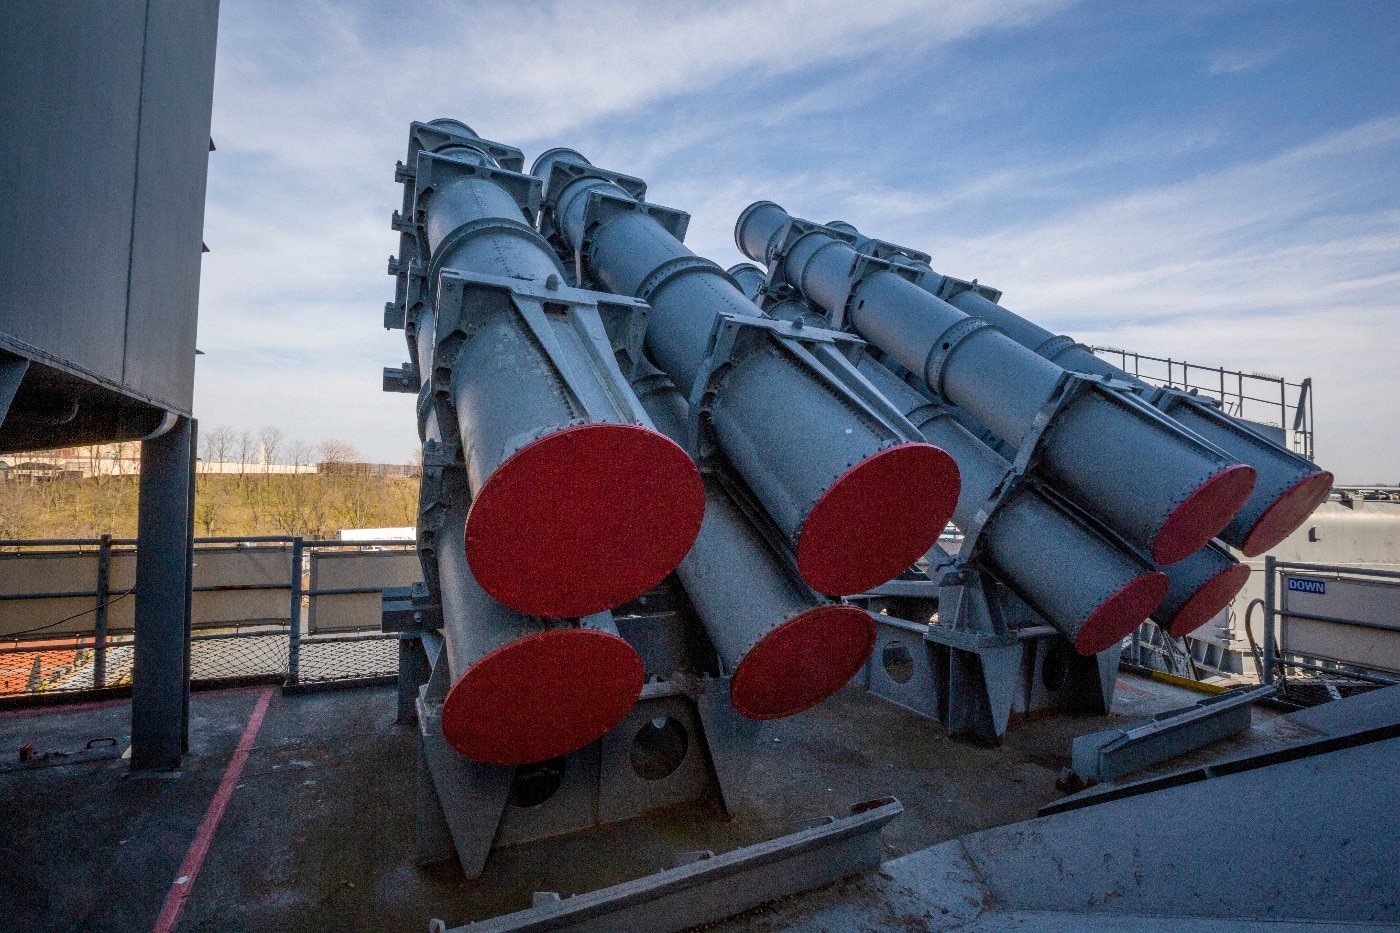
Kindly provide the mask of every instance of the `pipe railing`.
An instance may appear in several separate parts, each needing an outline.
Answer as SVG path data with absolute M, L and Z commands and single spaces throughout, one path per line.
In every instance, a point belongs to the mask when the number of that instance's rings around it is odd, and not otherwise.
M 129 636 L 114 641 L 108 634 L 110 606 L 115 601 L 131 595 L 132 590 L 113 589 L 110 584 L 112 554 L 133 554 L 138 541 L 104 535 L 94 538 L 0 539 L 0 547 L 12 554 L 97 554 L 96 578 L 92 589 L 64 590 L 30 590 L 0 593 L 0 604 L 57 599 L 92 599 L 92 607 L 65 619 L 12 635 L 0 635 L 0 656 L 57 651 L 92 651 L 93 689 L 106 688 L 108 651 L 133 646 Z M 192 641 L 258 638 L 285 632 L 288 638 L 288 685 L 299 682 L 301 646 L 391 638 L 379 632 L 304 635 L 302 620 L 304 600 L 319 597 L 379 594 L 384 587 L 370 586 L 312 588 L 301 584 L 306 555 L 312 551 L 359 550 L 414 550 L 415 542 L 398 539 L 375 539 L 359 541 L 308 539 L 293 535 L 261 535 L 253 536 L 213 536 L 193 539 L 197 550 L 227 545 L 288 550 L 288 581 L 193 585 L 191 593 L 225 593 L 287 590 L 289 595 L 288 622 L 275 621 L 271 632 L 265 619 L 225 620 L 196 626 Z M 49 629 L 89 612 L 95 618 L 91 631 L 44 634 Z M 236 629 L 256 624 L 256 631 L 212 631 L 216 629 Z
M 1270 685 L 1290 668 L 1344 677 L 1382 685 L 1400 685 L 1400 678 L 1379 674 L 1351 661 L 1322 657 L 1315 652 L 1290 656 L 1286 639 L 1275 633 L 1276 620 L 1297 619 L 1351 627 L 1396 632 L 1397 628 L 1368 621 L 1283 609 L 1278 602 L 1278 581 L 1289 571 L 1319 574 L 1335 574 L 1339 578 L 1350 578 L 1358 580 L 1400 580 L 1400 572 L 1351 566 L 1285 561 L 1270 556 L 1265 558 L 1265 581 L 1262 683 Z M 1330 661 L 1336 666 L 1328 666 L 1317 661 Z

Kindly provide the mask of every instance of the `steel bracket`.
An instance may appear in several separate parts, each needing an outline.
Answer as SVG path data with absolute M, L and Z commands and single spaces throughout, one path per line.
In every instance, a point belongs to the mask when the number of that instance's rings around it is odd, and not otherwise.
M 584 230 L 591 231 L 624 213 L 642 213 L 652 218 L 677 240 L 683 242 L 691 216 L 684 211 L 643 201 L 630 195 L 620 195 L 599 187 L 588 192 L 584 215 Z M 585 245 L 589 239 L 586 235 Z
M 559 319 L 579 336 L 579 344 L 587 352 L 592 366 L 611 375 L 610 385 L 627 385 L 618 363 L 614 340 L 621 338 L 635 361 L 640 359 L 640 341 L 644 339 L 644 314 L 650 308 L 636 299 L 569 287 L 553 276 L 544 282 L 444 269 L 439 279 L 434 360 L 430 381 L 434 407 L 445 443 L 451 445 L 457 434 L 456 414 L 452 404 L 452 371 L 459 348 L 475 333 L 478 321 L 491 314 L 517 315 L 561 374 L 570 373 L 555 327 Z M 628 422 L 650 427 L 652 422 L 631 392 L 610 395 L 609 401 Z M 594 412 L 588 397 L 575 391 L 565 377 L 560 384 L 582 416 L 615 421 L 611 412 Z M 609 334 L 604 326 L 600 306 L 610 308 L 608 315 L 616 319 L 643 312 L 643 316 Z
M 824 328 L 814 328 L 792 322 L 757 316 L 724 313 L 718 315 L 690 397 L 690 422 L 687 433 L 688 447 L 698 460 L 707 460 L 716 448 L 703 433 L 705 417 L 723 388 L 726 374 L 733 364 L 749 355 L 771 347 L 790 356 L 814 374 L 821 381 L 862 402 L 864 415 L 878 423 L 900 442 L 921 439 L 918 430 L 857 371 L 855 365 L 865 350 L 865 342 L 854 335 Z
M 383 368 L 383 392 L 417 394 L 419 390 L 419 376 L 416 366 L 410 362 L 405 362 L 401 368 Z
M 442 155 L 420 150 L 414 180 L 414 225 L 421 221 L 423 209 L 421 203 L 424 197 L 443 184 L 466 177 L 479 177 L 496 184 L 513 197 L 528 222 L 533 225 L 540 209 L 542 186 L 540 180 L 533 176 L 502 168 L 497 168 L 461 160 L 449 155 Z
M 1003 295 L 1002 291 L 980 283 L 975 279 L 968 281 L 945 275 L 941 275 L 941 283 L 936 297 L 948 302 L 956 295 L 972 291 L 997 305 Z M 924 262 L 929 261 L 925 257 Z
M 524 172 L 524 153 L 516 147 L 496 142 L 459 134 L 444 126 L 414 121 L 410 126 L 408 166 L 416 166 L 419 153 L 423 150 L 431 152 L 455 145 L 476 149 L 487 154 L 504 169 L 515 172 Z M 399 163 L 399 170 L 411 178 L 411 170 L 405 169 L 404 163 Z

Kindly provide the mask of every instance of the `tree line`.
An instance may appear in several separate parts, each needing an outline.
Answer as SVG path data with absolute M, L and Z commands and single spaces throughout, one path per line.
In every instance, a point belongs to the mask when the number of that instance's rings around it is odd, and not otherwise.
M 254 432 L 219 426 L 200 433 L 200 457 L 207 463 L 236 464 L 238 469 L 223 473 L 199 472 L 196 477 L 195 522 L 197 536 L 299 535 L 310 538 L 333 538 L 342 528 L 397 527 L 415 525 L 418 481 L 415 476 L 379 475 L 335 466 L 358 463 L 359 454 L 351 444 L 332 438 L 313 444 L 287 437 L 281 430 L 271 426 Z M 135 537 L 139 476 L 132 471 L 94 469 L 91 476 L 70 476 L 39 483 L 0 482 L 0 539 L 94 537 L 106 532 L 120 538 Z M 318 467 L 314 472 L 273 472 L 266 468 L 273 463 L 299 468 Z M 119 459 L 127 450 L 103 452 Z

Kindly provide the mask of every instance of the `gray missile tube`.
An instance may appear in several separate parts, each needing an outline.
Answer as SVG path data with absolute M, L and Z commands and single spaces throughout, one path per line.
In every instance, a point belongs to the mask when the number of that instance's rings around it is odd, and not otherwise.
M 956 471 L 949 457 L 923 443 L 913 430 L 882 419 L 835 381 L 819 379 L 780 338 L 755 342 L 725 362 L 722 374 L 704 383 L 712 338 L 720 325 L 766 320 L 717 265 L 692 253 L 630 193 L 613 180 L 620 177 L 593 169 L 584 157 L 569 149 L 554 149 L 538 158 L 531 173 L 546 180 L 543 218 L 580 258 L 588 275 L 613 292 L 646 300 L 652 309 L 646 334 L 647 354 L 688 400 L 702 405 L 717 443 L 796 553 L 800 573 L 818 592 L 843 596 L 879 585 L 908 567 L 933 544 L 942 523 L 910 519 L 921 512 L 949 514 L 956 496 Z
M 875 622 L 864 610 L 823 600 L 788 572 L 764 539 L 726 493 L 714 474 L 702 474 L 706 485 L 706 512 L 696 543 L 675 571 L 732 679 L 731 696 L 737 711 L 753 719 L 771 719 L 792 715 L 814 706 L 844 686 L 863 666 L 875 644 Z M 653 370 L 632 383 L 658 430 L 677 440 L 684 436 L 689 404 L 664 375 Z
M 596 310 L 582 294 L 561 288 L 565 272 L 550 247 L 529 223 L 540 188 L 531 177 L 502 169 L 491 153 L 496 148 L 461 124 L 434 124 L 449 137 L 433 151 L 419 151 L 411 184 L 417 188 L 412 219 L 424 242 L 432 309 L 419 324 L 417 356 L 430 393 L 440 399 L 433 413 L 441 433 L 457 436 L 474 504 L 467 516 L 466 549 L 475 579 L 496 599 L 532 615 L 572 617 L 600 612 L 643 593 L 676 567 L 697 534 L 704 500 L 698 475 L 684 450 L 651 428 L 610 354 Z
M 1170 393 L 1157 403 L 1174 419 L 1257 472 L 1256 484 L 1250 498 L 1219 535 L 1224 541 L 1252 558 L 1272 548 L 1301 524 L 1330 491 L 1333 477 L 1304 457 L 1266 439 L 1228 415 L 1183 393 Z M 999 305 L 965 284 L 935 272 L 926 262 L 896 253 L 889 260 L 917 271 L 914 283 L 969 315 L 999 327 L 1008 337 L 1068 370 L 1098 375 L 1129 382 L 1149 391 L 1157 389 L 1095 354 L 1091 349 L 1069 338 L 1057 335 Z M 838 227 L 858 237 L 857 248 L 871 242 L 847 223 Z
M 924 291 L 884 264 L 869 260 L 825 228 L 799 221 L 772 202 L 757 202 L 744 211 L 736 226 L 736 244 L 751 259 L 769 264 L 772 279 L 790 286 L 834 317 L 843 316 L 852 329 L 908 370 L 918 374 L 935 394 L 967 412 L 998 436 L 1019 448 L 1040 429 L 1038 472 L 1057 489 L 1162 565 L 1185 559 L 1220 531 L 1248 497 L 1255 471 L 1180 430 L 1140 402 L 1110 391 L 1084 391 L 1061 407 L 1047 425 L 1044 412 L 1063 384 L 1066 371 L 991 326 Z
M 1086 615 L 1080 614 L 1081 622 L 1052 617 L 1053 609 L 1037 605 L 1028 594 L 1058 585 L 1076 591 L 1085 584 L 1080 575 L 1086 571 L 1091 580 L 1126 579 L 1127 566 L 1114 570 L 1114 553 L 1120 562 L 1126 558 L 1116 546 L 1075 516 L 1064 514 L 1060 506 L 1024 487 L 1000 502 L 980 535 L 987 553 L 1003 555 L 992 560 L 992 573 L 1020 593 L 1073 642 Z M 884 366 L 868 358 L 860 363 L 859 370 L 919 428 L 928 440 L 952 454 L 959 465 L 963 486 L 953 520 L 961 529 L 968 530 L 1011 465 L 954 419 L 954 413 L 921 395 Z M 1249 577 L 1249 568 L 1211 543 L 1190 557 L 1156 570 L 1167 577 L 1166 592 L 1150 616 L 1175 637 L 1186 634 L 1205 624 L 1237 594 Z M 1064 548 L 1080 557 L 1081 572 L 1065 574 L 1037 559 L 1013 560 L 1002 543 L 1005 536 L 1023 534 L 1015 522 L 1028 519 L 1041 527 L 1052 528 L 1057 521 L 1063 525 L 1046 552 Z M 757 267 L 742 263 L 727 270 L 756 302 L 765 277 Z M 787 320 L 813 313 L 806 303 L 791 298 L 762 305 L 773 316 Z M 1008 500 L 1026 496 L 1040 500 L 1035 508 L 1020 505 L 1006 511 Z M 1143 620 L 1119 615 L 1125 636 Z M 1079 606 L 1093 606 L 1092 602 L 1064 593 Z M 1027 582 L 1021 578 L 1028 574 L 1039 579 Z M 1150 569 L 1144 558 L 1140 566 Z

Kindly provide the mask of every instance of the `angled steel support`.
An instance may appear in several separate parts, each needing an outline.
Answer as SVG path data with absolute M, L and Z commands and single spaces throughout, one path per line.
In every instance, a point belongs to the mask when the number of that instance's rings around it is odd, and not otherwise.
M 880 865 L 881 829 L 904 809 L 895 798 L 882 798 L 853 806 L 851 814 L 783 837 L 716 856 L 707 853 L 676 868 L 597 891 L 562 899 L 557 894 L 537 893 L 531 909 L 451 929 L 451 933 L 524 933 L 538 931 L 595 931 L 638 930 L 669 933 L 727 917 L 761 904 L 819 887 Z M 447 933 L 447 924 L 434 920 L 430 925 L 431 930 Z

